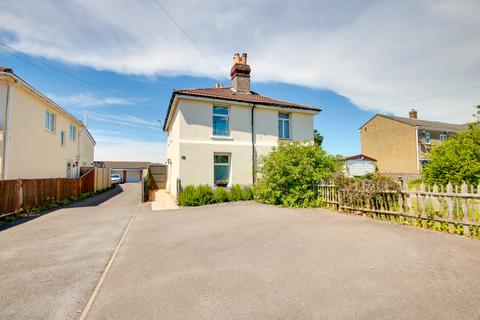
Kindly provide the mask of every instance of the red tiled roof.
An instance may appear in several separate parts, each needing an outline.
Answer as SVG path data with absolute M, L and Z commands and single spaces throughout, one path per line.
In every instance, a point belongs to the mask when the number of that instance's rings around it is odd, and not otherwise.
M 275 99 L 265 96 L 259 94 L 254 92 L 248 93 L 236 92 L 230 88 L 205 88 L 203 89 L 196 89 L 176 90 L 174 93 L 192 96 L 205 97 L 213 98 L 232 101 L 251 103 L 292 108 L 308 110 L 315 111 L 321 111 L 321 109 L 317 107 L 309 106 Z
M 7 68 L 0 66 L 0 72 L 2 72 L 13 73 L 13 70 L 11 68 Z
M 361 160 L 365 159 L 369 160 L 374 161 L 376 162 L 377 160 L 375 159 L 362 154 L 358 154 L 360 155 L 356 155 L 345 157 L 344 156 L 343 160 L 348 160 L 359 159 L 363 159 Z

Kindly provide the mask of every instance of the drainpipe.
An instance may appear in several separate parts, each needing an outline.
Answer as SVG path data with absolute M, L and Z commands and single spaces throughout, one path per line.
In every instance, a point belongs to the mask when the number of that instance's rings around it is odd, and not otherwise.
M 80 151 L 81 135 L 84 130 L 85 129 L 80 129 L 82 130 L 78 130 L 77 135 L 77 153 L 76 157 L 77 165 L 77 177 L 80 177 L 80 170 L 81 156 Z
M 11 104 L 12 88 L 11 84 L 7 84 L 6 110 L 5 129 L 4 154 L 3 165 L 3 169 L 2 180 L 6 180 L 8 176 L 8 158 L 9 154 L 8 153 L 9 150 L 10 132 Z
M 254 120 L 254 116 L 255 104 L 252 104 L 251 115 L 251 130 L 252 150 L 252 182 L 255 183 L 256 181 L 256 146 L 255 148 L 256 140 L 256 136 L 254 127 L 255 123 Z
M 417 174 L 421 173 L 420 172 L 420 165 L 419 148 L 418 130 L 418 128 L 416 125 L 415 129 L 416 139 L 415 137 L 416 143 L 416 150 Z

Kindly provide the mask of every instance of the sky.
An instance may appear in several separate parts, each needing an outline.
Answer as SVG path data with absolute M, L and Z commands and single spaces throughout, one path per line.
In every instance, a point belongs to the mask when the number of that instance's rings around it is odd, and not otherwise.
M 99 1 L 75 0 L 62 1 L 0 0 L 0 65 L 13 68 L 15 73 L 80 119 L 88 114 L 88 126 L 97 142 L 95 160 L 139 160 L 164 162 L 166 137 L 161 128 L 173 89 L 211 87 L 218 81 L 230 86 L 229 73 L 234 52 L 247 52 L 252 70 L 252 90 L 279 99 L 322 107 L 323 111 L 314 118 L 314 126 L 325 136 L 324 147 L 330 153 L 348 155 L 360 153 L 358 128 L 377 112 L 405 116 L 411 108 L 416 108 L 421 119 L 460 123 L 471 121 L 475 105 L 480 104 L 480 40 L 479 1 L 393 1 L 381 0 L 351 1 L 315 0 L 280 1 L 205 1 L 105 0 Z

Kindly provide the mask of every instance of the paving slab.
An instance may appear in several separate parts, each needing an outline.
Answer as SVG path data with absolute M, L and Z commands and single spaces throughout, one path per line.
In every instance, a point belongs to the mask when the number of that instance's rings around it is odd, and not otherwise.
M 245 202 L 184 209 L 154 212 L 143 207 L 127 235 L 90 311 L 87 319 L 339 319 L 480 319 L 480 276 L 480 241 L 356 216 L 315 209 L 290 209 Z
M 78 319 L 86 304 L 127 225 L 140 202 L 140 184 L 124 184 L 115 189 L 76 203 L 14 226 L 0 232 L 0 267 L 2 278 L 0 285 L 0 319 L 10 320 L 19 319 Z

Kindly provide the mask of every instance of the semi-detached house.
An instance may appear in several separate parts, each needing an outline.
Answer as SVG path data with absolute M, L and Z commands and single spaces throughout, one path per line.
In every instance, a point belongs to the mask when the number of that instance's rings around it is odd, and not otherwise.
M 0 67 L 0 180 L 15 179 L 79 177 L 81 167 L 93 167 L 95 141 L 83 123 L 22 79 L 9 68 Z
M 230 186 L 234 184 L 249 185 L 253 183 L 255 178 L 255 170 L 259 157 L 266 154 L 281 141 L 313 141 L 313 117 L 322 110 L 315 107 L 273 99 L 250 90 L 250 67 L 247 63 L 247 54 L 235 54 L 230 74 L 232 83 L 231 87 L 224 87 L 218 84 L 213 88 L 176 90 L 172 94 L 163 129 L 168 134 L 167 143 L 167 157 L 168 173 L 167 190 L 176 195 L 182 186 L 205 184 L 220 186 Z

